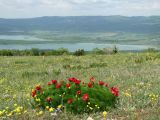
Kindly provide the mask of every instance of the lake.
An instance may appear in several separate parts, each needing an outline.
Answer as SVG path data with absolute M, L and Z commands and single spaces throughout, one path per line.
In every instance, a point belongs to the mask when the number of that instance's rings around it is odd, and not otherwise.
M 45 39 L 38 38 L 34 36 L 24 35 L 0 35 L 0 40 L 8 40 L 12 41 L 16 40 L 27 41 L 46 41 L 46 43 L 44 44 L 31 44 L 33 43 L 29 44 L 0 44 L 0 49 L 16 49 L 21 50 L 34 48 L 45 49 L 53 49 L 64 48 L 68 48 L 69 51 L 74 51 L 78 49 L 83 49 L 87 51 L 90 51 L 94 49 L 95 48 L 112 48 L 116 45 L 120 51 L 121 50 L 127 51 L 129 50 L 138 51 L 150 48 L 152 47 L 153 49 L 153 46 L 141 45 L 128 45 L 112 44 L 108 44 L 104 43 L 106 44 L 92 43 L 61 43 L 63 44 L 59 43 L 47 43 L 48 38 L 47 40 Z
M 115 44 L 105 44 L 89 43 L 79 43 L 71 44 L 73 43 L 68 44 L 70 43 L 62 44 L 57 44 L 51 43 L 49 44 L 27 44 L 23 45 L 19 44 L 21 45 L 17 44 L 19 45 L 15 44 L 5 45 L 0 45 L 0 49 L 17 49 L 21 50 L 34 48 L 45 49 L 53 49 L 64 48 L 68 48 L 70 52 L 71 51 L 74 51 L 78 49 L 83 49 L 87 51 L 90 51 L 95 48 L 113 48 Z M 150 46 L 138 45 L 122 45 L 116 44 L 116 46 L 117 46 L 119 50 L 137 50 L 135 51 L 143 50 L 149 48 L 150 48 Z

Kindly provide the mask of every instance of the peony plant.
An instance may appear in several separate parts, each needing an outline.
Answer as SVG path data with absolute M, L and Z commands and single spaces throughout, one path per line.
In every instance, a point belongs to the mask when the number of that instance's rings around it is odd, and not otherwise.
M 48 110 L 52 112 L 56 111 L 61 109 L 61 110 L 65 108 L 66 110 L 76 114 L 86 113 L 102 111 L 106 110 L 110 108 L 115 107 L 115 105 L 119 95 L 119 91 L 117 87 L 111 86 L 110 86 L 106 83 L 100 80 L 101 81 L 96 82 L 94 78 L 95 77 L 91 77 L 89 83 L 85 83 L 78 79 L 73 77 L 74 78 L 69 78 L 67 82 L 63 81 L 58 82 L 57 80 L 53 80 L 49 82 L 47 86 L 43 88 L 39 85 L 32 91 L 32 95 L 34 103 L 33 106 Z

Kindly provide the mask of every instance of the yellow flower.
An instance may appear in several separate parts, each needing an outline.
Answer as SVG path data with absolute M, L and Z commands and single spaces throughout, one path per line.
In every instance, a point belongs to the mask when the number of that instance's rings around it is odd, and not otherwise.
M 131 93 L 127 92 L 127 89 L 126 92 L 122 92 L 124 96 L 125 95 L 127 97 L 131 97 Z
M 21 113 L 23 108 L 24 107 L 17 107 L 14 111 L 17 113 Z
M 131 94 L 129 93 L 125 93 L 125 96 L 130 97 L 131 97 Z
M 105 110 L 103 113 L 104 118 L 105 117 L 107 116 L 107 112 Z
M 18 107 L 15 111 L 18 113 L 22 112 L 21 111 Z
M 59 105 L 58 108 L 60 109 L 62 106 L 63 105 Z
M 4 115 L 3 114 L 3 111 L 0 111 L 0 116 Z
M 36 101 L 38 102 L 42 101 L 38 98 L 36 98 Z
M 37 114 L 37 116 L 39 116 L 43 114 L 43 111 L 39 111 Z
M 14 107 L 17 107 L 17 104 L 14 104 Z
M 49 109 L 49 106 L 46 106 L 46 109 Z
M 11 112 L 7 115 L 8 117 L 12 116 L 13 113 Z
M 49 107 L 49 112 L 53 112 L 54 110 L 55 109 L 51 107 L 50 109 Z

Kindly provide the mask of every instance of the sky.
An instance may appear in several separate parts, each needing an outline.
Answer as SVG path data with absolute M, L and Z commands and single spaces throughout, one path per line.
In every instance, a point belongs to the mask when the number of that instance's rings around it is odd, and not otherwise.
M 114 15 L 133 16 L 145 16 L 160 15 L 160 0 L 0 0 L 0 18 L 28 18 L 46 16 L 105 16 Z

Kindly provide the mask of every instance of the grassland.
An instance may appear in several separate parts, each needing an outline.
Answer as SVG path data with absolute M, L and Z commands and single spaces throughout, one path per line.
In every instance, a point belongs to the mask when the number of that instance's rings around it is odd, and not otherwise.
M 81 115 L 74 115 L 70 113 L 60 113 L 57 115 L 50 115 L 46 112 L 42 115 L 37 115 L 35 110 L 32 109 L 31 101 L 31 91 L 36 85 L 41 84 L 42 86 L 52 79 L 63 80 L 67 80 L 68 77 L 76 77 L 82 80 L 88 81 L 90 76 L 94 76 L 98 80 L 103 80 L 110 84 L 114 85 L 119 87 L 120 91 L 119 102 L 116 108 L 108 111 L 107 119 L 122 120 L 156 120 L 160 119 L 160 57 L 160 53 L 119 53 L 115 55 L 87 55 L 79 57 L 67 55 L 61 56 L 49 56 L 45 57 L 41 56 L 37 57 L 30 56 L 22 57 L 0 57 L 0 110 L 8 110 L 13 109 L 13 103 L 23 107 L 26 111 L 22 114 L 10 116 L 6 118 L 6 115 L 3 119 L 28 120 L 34 120 L 32 119 L 43 120 L 41 119 L 50 120 L 54 119 L 57 120 L 86 120 L 90 115 L 94 120 L 99 120 L 103 119 L 102 113 L 94 113 L 89 115 L 85 114 Z

